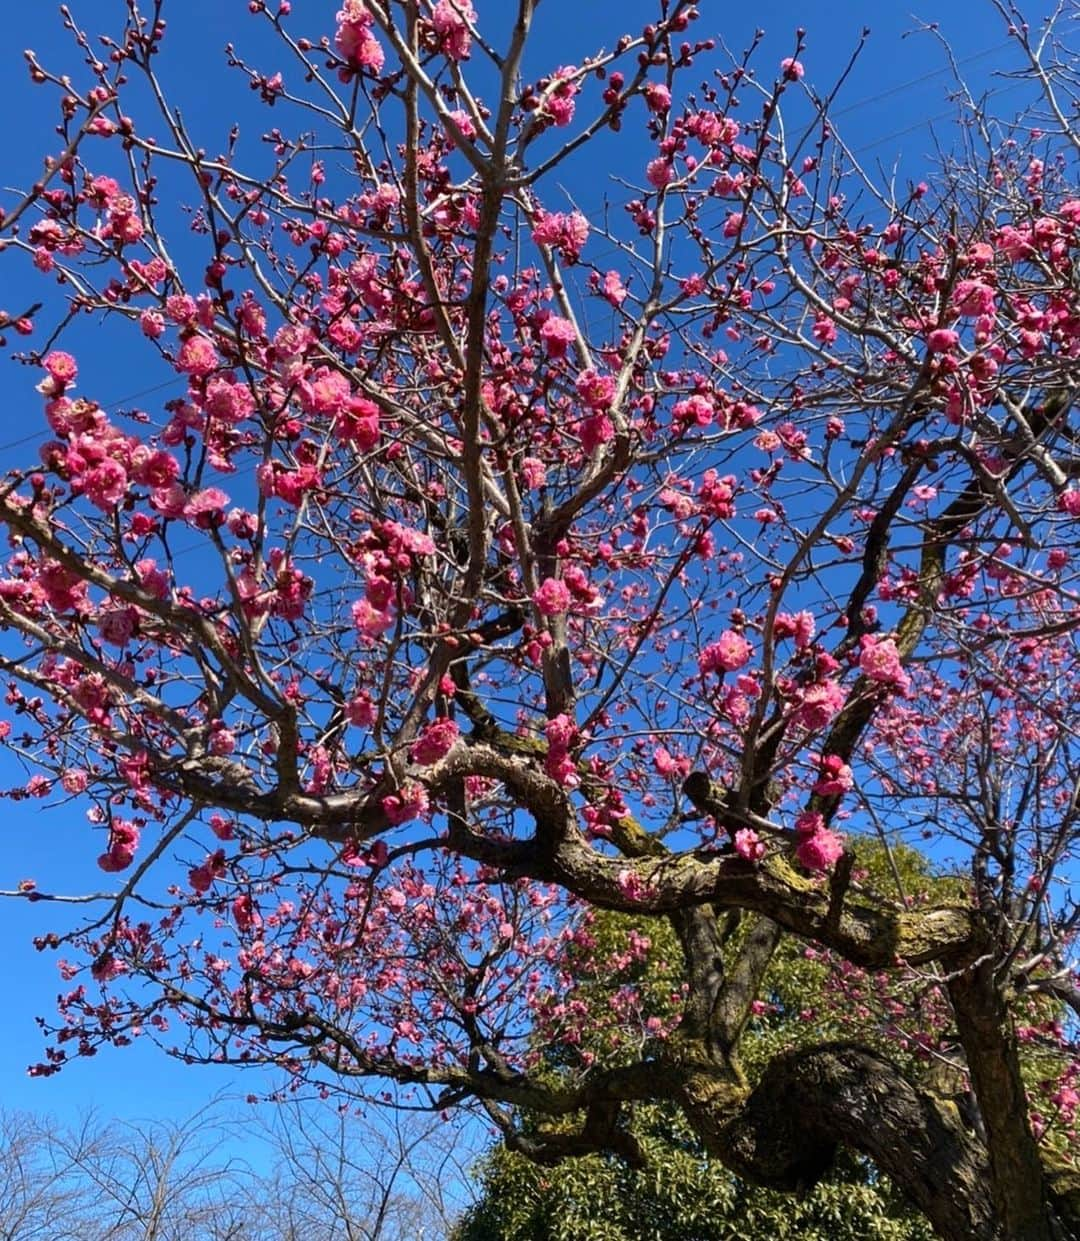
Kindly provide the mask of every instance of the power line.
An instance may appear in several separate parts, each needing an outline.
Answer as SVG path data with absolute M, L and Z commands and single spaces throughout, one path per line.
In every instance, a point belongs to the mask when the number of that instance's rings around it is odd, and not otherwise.
M 897 138 L 932 125 L 938 121 L 951 118 L 955 115 L 955 109 L 950 109 L 931 117 L 922 119 L 910 125 L 877 139 L 870 143 L 852 149 L 854 154 L 858 154 L 875 149 Z M 1002 86 L 986 93 L 985 99 L 998 97 L 1026 86 L 1026 82 L 1014 82 L 1007 86 Z
M 945 75 L 962 66 L 967 65 L 1003 50 L 1011 45 L 1011 40 L 1005 39 L 998 43 L 968 55 L 951 64 L 941 66 L 900 83 L 880 93 L 860 99 L 828 114 L 828 121 L 844 116 L 907 91 L 935 78 Z M 950 109 L 875 139 L 870 143 L 849 148 L 856 155 L 872 150 L 897 138 L 955 115 L 954 109 Z M 589 218 L 610 205 L 605 198 L 593 207 L 577 207 Z M 986 93 L 988 99 L 1018 88 L 1024 83 L 1014 83 L 1010 86 L 997 88 Z M 602 258 L 615 250 L 608 250 L 592 259 Z
M 875 103 L 895 96 L 952 71 L 953 65 L 943 65 L 874 95 L 865 97 L 830 113 L 830 118 L 839 118 Z M 918 121 L 853 149 L 854 154 L 871 151 L 896 139 L 952 116 L 954 111 L 950 110 Z M 165 389 L 177 382 L 177 377 L 157 385 L 104 403 L 104 405 L 115 407 Z M 1007 39 L 955 61 L 956 67 L 967 65 L 1003 50 L 1012 42 Z M 37 440 L 42 433 L 36 432 L 0 445 L 0 452 L 5 452 Z M 986 98 L 994 97 L 1019 88 L 1022 82 L 988 92 Z M 598 208 L 607 205 L 605 200 Z
M 101 403 L 103 407 L 110 407 L 115 408 L 171 387 L 179 381 L 180 376 L 176 376 L 168 380 L 151 387 Z M 37 440 L 43 435 L 45 431 L 38 431 L 0 445 L 0 453 L 19 447 Z
M 944 65 L 881 92 L 846 105 L 842 108 L 829 114 L 834 118 L 840 117 L 877 102 L 894 96 L 952 71 L 953 65 Z M 1007 39 L 993 46 L 967 56 L 956 62 L 957 67 L 968 64 L 1008 47 L 1011 41 Z

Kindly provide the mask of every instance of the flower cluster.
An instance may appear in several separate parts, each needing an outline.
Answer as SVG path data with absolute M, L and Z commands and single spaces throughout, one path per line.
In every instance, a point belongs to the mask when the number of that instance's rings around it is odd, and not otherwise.
M 743 635 L 733 630 L 725 630 L 716 641 L 704 647 L 698 657 L 699 672 L 704 676 L 713 672 L 723 673 L 741 668 L 749 661 L 753 653 L 752 645 Z
M 826 871 L 831 869 L 843 854 L 843 844 L 841 836 L 826 827 L 821 813 L 807 811 L 797 817 L 795 827 L 797 840 L 796 858 L 809 871 Z

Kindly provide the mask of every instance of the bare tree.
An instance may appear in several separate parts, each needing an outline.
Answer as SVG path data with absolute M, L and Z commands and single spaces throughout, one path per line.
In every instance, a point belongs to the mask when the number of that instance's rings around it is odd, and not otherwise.
M 397 1238 L 447 1236 L 452 1222 L 470 1201 L 469 1167 L 479 1151 L 476 1128 L 419 1113 L 377 1110 L 360 1120 L 349 1112 L 291 1104 L 258 1114 L 276 1159 L 268 1218 L 266 1212 L 256 1213 L 269 1237 L 277 1226 L 283 1238 L 325 1237 L 329 1241 L 393 1241 Z M 271 1218 L 287 1203 L 287 1223 Z
M 362 1116 L 316 1101 L 267 1104 L 240 1114 L 224 1100 L 217 1100 L 181 1122 L 103 1122 L 92 1115 L 69 1127 L 26 1113 L 0 1113 L 0 1241 L 312 1241 L 407 1241 L 445 1237 L 471 1197 L 468 1168 L 478 1150 L 478 1130 L 425 1115 L 374 1108 Z

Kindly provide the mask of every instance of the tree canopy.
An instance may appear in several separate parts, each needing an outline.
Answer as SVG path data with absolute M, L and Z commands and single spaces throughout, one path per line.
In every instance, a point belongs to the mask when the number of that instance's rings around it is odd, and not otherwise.
M 475 1168 L 481 1193 L 453 1233 L 454 1241 L 730 1241 L 754 1241 L 788 1237 L 819 1241 L 926 1241 L 932 1234 L 924 1218 L 913 1213 L 893 1187 L 866 1161 L 842 1153 L 824 1178 L 797 1198 L 743 1183 L 706 1155 L 697 1137 L 671 1104 L 639 1106 L 632 1122 L 646 1159 L 641 1169 L 600 1154 L 545 1167 L 496 1145 Z M 588 913 L 588 930 L 574 950 L 575 993 L 588 1007 L 579 1042 L 564 1044 L 543 1034 L 545 1059 L 556 1064 L 584 1052 L 610 1066 L 626 1058 L 642 1020 L 670 1021 L 678 1010 L 682 960 L 677 938 L 666 921 L 641 924 L 632 914 Z M 876 1004 L 852 1011 L 848 995 L 838 987 L 830 962 L 790 937 L 779 945 L 761 985 L 757 1010 L 749 1023 L 742 1049 L 747 1074 L 754 1081 L 777 1052 L 815 1044 L 839 1033 L 898 1049 Z M 930 1087 L 960 1089 L 963 1081 L 954 1069 L 951 1084 L 941 1069 L 948 1064 L 912 1048 L 905 1066 Z M 901 848 L 892 857 L 910 891 L 923 893 L 931 880 L 921 857 Z M 867 853 L 867 877 L 889 880 L 885 857 L 879 849 Z M 730 924 L 725 955 L 737 956 L 745 930 Z M 948 895 L 948 881 L 938 879 L 939 895 Z M 633 1006 L 624 1000 L 629 989 L 636 992 Z
M 6 743 L 26 773 L 9 795 L 87 808 L 86 847 L 107 877 L 85 922 L 40 941 L 63 950 L 65 989 L 41 1073 L 102 1047 L 150 1037 L 191 1062 L 280 1065 L 290 1082 L 358 1096 L 402 1088 L 414 1107 L 473 1108 L 540 1167 L 594 1154 L 647 1166 L 634 1116 L 652 1106 L 676 1111 L 699 1149 L 746 1183 L 793 1195 L 820 1181 L 838 1157 L 871 1159 L 945 1239 L 1035 1241 L 1080 1234 L 1071 1013 L 1080 1012 L 1071 886 L 1080 845 L 1077 611 L 1080 468 L 1074 401 L 1080 351 L 1080 209 L 1075 61 L 1064 39 L 1076 0 L 1034 32 L 1010 0 L 990 0 L 1021 60 L 1029 111 L 1010 127 L 958 91 L 963 124 L 917 179 L 864 167 L 833 128 L 834 84 L 815 86 L 801 29 L 778 65 L 728 51 L 690 0 L 661 0 L 645 26 L 537 65 L 537 0 L 343 0 L 341 11 L 251 0 L 225 55 L 268 127 L 194 134 L 166 83 L 169 0 L 119 0 L 94 11 L 92 32 L 62 10 L 74 54 L 63 66 L 26 53 L 30 75 L 59 109 L 58 141 L 39 178 L 3 209 L 0 245 L 39 294 L 0 317 L 53 438 L 0 486 L 8 548 L 0 588 Z M 670 1015 L 648 1014 L 612 1064 L 581 1044 L 590 1011 L 574 963 L 588 908 L 670 925 L 681 955 Z M 825 961 L 852 1014 L 881 1013 L 873 1038 L 859 1021 L 782 1046 L 751 1073 L 747 1037 L 775 954 L 792 938 Z M 180 381 L 179 397 L 112 411 L 79 378 L 88 349 L 120 349 Z M 857 839 L 924 843 L 964 878 L 943 898 L 873 879 L 858 862 Z M 564 176 L 602 160 L 612 171 L 605 208 L 582 210 L 562 189 Z M 913 1047 L 950 1065 L 960 1087 L 937 1091 L 908 1068 Z M 1025 1066 L 1044 1049 L 1056 1068 L 1037 1082 Z M 642 1010 L 634 987 L 621 994 L 621 1024 Z M 46 876 L 23 882 L 24 898 L 52 897 Z

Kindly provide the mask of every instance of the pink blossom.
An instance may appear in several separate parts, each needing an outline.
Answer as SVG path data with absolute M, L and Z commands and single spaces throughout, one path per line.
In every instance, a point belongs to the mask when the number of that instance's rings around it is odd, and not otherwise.
M 138 213 L 138 206 L 134 199 L 126 195 L 121 195 L 114 199 L 108 210 L 106 221 L 100 229 L 99 235 L 103 239 L 114 239 L 121 245 L 134 244 L 142 238 L 144 231 L 144 225 Z
M 219 488 L 211 487 L 196 492 L 188 499 L 183 510 L 183 515 L 188 522 L 201 529 L 207 529 L 222 524 L 224 511 L 229 502 L 229 497 Z
M 820 772 L 819 777 L 813 788 L 814 794 L 821 796 L 838 796 L 850 790 L 854 783 L 852 769 L 840 756 L 833 754 L 822 757 L 820 761 Z
M 45 598 L 46 603 L 56 612 L 80 611 L 85 608 L 87 588 L 86 583 L 80 580 L 77 575 L 55 562 L 46 562 L 38 572 L 37 583 Z
M 337 370 L 326 366 L 322 366 L 313 371 L 309 378 L 298 385 L 298 392 L 302 408 L 308 413 L 337 414 L 349 400 L 351 393 L 348 379 Z
M 861 640 L 860 671 L 871 680 L 879 683 L 893 686 L 902 692 L 907 691 L 910 681 L 902 666 L 898 649 L 893 639 L 864 635 Z
M 575 66 L 568 66 L 557 69 L 553 75 L 553 84 L 549 89 L 543 102 L 543 111 L 556 127 L 564 127 L 572 121 L 575 111 L 574 99 L 579 89 L 578 84 L 571 79 L 578 73 Z
M 609 409 L 614 398 L 616 387 L 614 375 L 600 374 L 591 368 L 579 373 L 575 381 L 575 388 L 584 403 L 592 409 L 603 411 Z
M 780 66 L 783 78 L 788 81 L 796 81 L 800 79 L 804 76 L 805 70 L 801 62 L 794 58 L 790 57 L 786 57 L 780 62 Z
M 565 356 L 568 348 L 576 339 L 576 335 L 573 324 L 567 319 L 556 316 L 551 316 L 545 320 L 540 330 L 540 334 L 548 354 L 551 358 L 561 358 Z
M 649 884 L 629 868 L 622 868 L 616 877 L 616 883 L 621 893 L 626 900 L 636 903 L 648 900 L 652 894 L 652 890 Z
M 155 599 L 165 599 L 169 593 L 169 578 L 167 573 L 159 569 L 154 559 L 148 558 L 136 562 L 135 569 L 140 588 Z
M 544 462 L 538 458 L 532 457 L 525 457 L 520 464 L 521 475 L 525 486 L 531 490 L 537 489 L 545 485 L 547 476 Z
M 271 606 L 272 614 L 288 620 L 297 621 L 303 618 L 307 602 L 313 588 L 313 580 L 292 566 L 285 558 L 274 561 L 274 557 L 280 553 L 280 548 L 270 554 L 276 570 Z
M 348 401 L 345 409 L 338 413 L 334 423 L 335 434 L 344 441 L 355 444 L 360 451 L 366 452 L 375 447 L 379 440 L 379 407 L 367 398 L 355 397 Z
M 94 960 L 91 965 L 91 975 L 98 983 L 104 983 L 127 973 L 129 967 L 125 962 L 110 952 L 105 952 Z M 117 868 L 103 867 L 108 870 Z M 32 1075 L 34 1070 L 30 1069 Z
M 361 30 L 356 39 L 354 49 L 349 59 L 361 69 L 367 69 L 374 73 L 379 73 L 382 69 L 386 57 L 380 41 L 369 31 Z
M 253 900 L 249 893 L 241 893 L 231 904 L 231 911 L 238 930 L 243 934 L 252 929 L 261 925 L 262 920 L 255 908 Z
M 665 114 L 670 110 L 671 102 L 671 93 L 668 87 L 662 83 L 651 82 L 646 85 L 643 92 L 649 111 L 659 114 Z
M 72 768 L 64 771 L 61 776 L 61 788 L 70 795 L 77 795 L 85 791 L 88 786 L 89 780 L 88 773 L 83 769 Z
M 753 652 L 750 641 L 732 629 L 723 632 L 717 641 L 705 647 L 700 653 L 698 659 L 699 669 L 703 676 L 710 672 L 733 671 L 745 665 L 749 660 Z
M 365 588 L 365 597 L 376 609 L 385 610 L 391 607 L 395 592 L 395 584 L 393 579 L 371 571 L 366 579 Z
M 795 614 L 780 613 L 776 616 L 773 629 L 774 637 L 778 640 L 794 636 L 796 650 L 802 651 L 810 647 L 816 632 L 816 622 L 812 613 L 805 610 Z
M 627 291 L 618 272 L 611 270 L 606 273 L 601 287 L 603 295 L 611 304 L 617 308 L 621 305 L 628 295 Z
M 40 380 L 36 386 L 36 391 L 50 400 L 46 408 L 55 407 L 65 400 L 62 396 L 64 389 L 51 375 L 46 374 L 44 378 Z
M 213 854 L 207 856 L 202 864 L 189 870 L 189 881 L 192 888 L 197 894 L 203 894 L 209 890 L 216 879 L 225 874 L 225 856 L 223 850 L 219 850 Z
M 843 707 L 846 697 L 843 687 L 836 680 L 813 683 L 801 692 L 793 714 L 796 721 L 812 731 L 824 728 Z
M 25 789 L 26 794 L 32 797 L 41 798 L 47 796 L 51 790 L 52 786 L 52 781 L 47 777 L 41 773 L 35 773 L 27 782 Z
M 831 319 L 825 316 L 819 316 L 815 321 L 812 328 L 812 334 L 817 341 L 823 345 L 831 345 L 838 339 L 838 331 L 836 325 Z
M 223 841 L 233 840 L 235 833 L 235 822 L 218 813 L 214 813 L 209 816 L 208 822 L 212 832 L 219 839 Z
M 401 550 L 413 556 L 424 556 L 436 554 L 436 545 L 431 536 L 419 530 L 389 520 L 381 523 L 379 528 L 381 535 L 394 551 Z
M 824 817 L 821 813 L 814 811 L 803 811 L 795 819 L 795 831 L 798 837 L 803 838 L 814 835 L 825 829 Z
M 163 516 L 173 518 L 183 515 L 188 498 L 182 486 L 178 482 L 174 481 L 166 486 L 154 488 L 150 495 L 150 503 L 152 508 Z
M 53 350 L 43 360 L 42 365 L 55 382 L 62 388 L 74 382 L 78 375 L 77 365 L 72 355 L 63 351 Z
M 937 353 L 948 353 L 953 352 L 958 348 L 960 339 L 957 332 L 950 329 L 939 328 L 931 331 L 927 337 L 927 344 L 930 351 Z
M 311 329 L 296 324 L 288 323 L 277 329 L 273 338 L 274 352 L 279 361 L 284 360 L 291 363 L 303 358 L 312 343 L 313 335 Z
M 672 417 L 680 422 L 700 427 L 707 427 L 712 423 L 715 413 L 713 402 L 707 396 L 696 394 L 676 403 L 672 410 Z
M 47 219 L 34 222 L 29 231 L 28 238 L 31 244 L 41 247 L 50 252 L 56 249 L 64 242 L 65 236 L 62 225 L 56 220 Z
M 580 565 L 570 564 L 563 569 L 563 581 L 571 593 L 573 606 L 576 611 L 580 610 L 595 611 L 602 606 L 603 599 L 598 590 L 592 585 L 585 571 Z
M 411 783 L 405 785 L 395 793 L 382 798 L 382 807 L 390 825 L 399 825 L 427 815 L 429 810 L 429 801 L 426 789 L 422 785 Z
M 993 287 L 979 280 L 966 279 L 958 281 L 953 292 L 953 305 L 957 313 L 965 316 L 976 317 L 983 315 L 993 315 L 995 311 L 995 291 Z
M 210 753 L 219 757 L 223 757 L 233 753 L 236 747 L 236 737 L 234 731 L 222 726 L 214 729 L 211 734 L 208 747 Z
M 569 752 L 577 742 L 578 734 L 576 726 L 571 718 L 564 713 L 549 720 L 544 730 L 548 743 L 548 750 L 545 761 L 545 767 L 548 775 L 565 788 L 577 787 L 579 780 L 575 763 Z
M 139 832 L 134 824 L 126 820 L 114 819 L 112 823 L 108 850 L 97 858 L 99 867 L 106 872 L 116 872 L 127 868 L 132 862 L 139 843 Z
M 1070 487 L 1062 491 L 1058 497 L 1058 506 L 1061 511 L 1075 517 L 1080 517 L 1080 488 Z
M 255 514 L 235 506 L 226 515 L 225 524 L 227 529 L 238 539 L 249 540 L 253 538 L 258 528 L 258 519 Z
M 353 68 L 368 69 L 376 73 L 382 69 L 385 55 L 381 46 L 370 30 L 372 16 L 361 0 L 344 0 L 343 7 L 337 14 L 338 27 L 334 41 L 337 51 Z
M 208 414 L 231 424 L 239 423 L 254 412 L 255 404 L 253 396 L 246 385 L 234 383 L 227 379 L 219 376 L 210 380 L 207 386 L 204 406 Z
M 571 598 L 569 590 L 564 582 L 558 579 L 548 578 L 543 581 L 533 597 L 533 602 L 542 615 L 553 616 L 565 613 L 570 606 Z
M 822 828 L 812 834 L 805 836 L 799 843 L 796 849 L 796 858 L 809 871 L 826 871 L 832 868 L 844 852 L 842 838 L 836 833 L 826 828 Z
M 665 747 L 659 745 L 653 753 L 653 764 L 658 774 L 664 777 L 668 777 L 679 774 L 680 768 L 679 764 Z
M 455 721 L 447 717 L 440 717 L 429 725 L 412 744 L 409 752 L 411 761 L 423 766 L 433 765 L 446 756 L 454 746 L 460 734 L 459 728 Z
M 703 476 L 698 496 L 702 510 L 713 516 L 724 519 L 734 516 L 734 497 L 737 484 L 737 480 L 734 475 L 718 476 L 714 469 L 708 469 Z
M 476 135 L 476 128 L 469 114 L 464 109 L 453 109 L 448 114 L 448 119 L 453 121 L 463 138 L 472 140 Z M 450 126 L 447 124 L 447 137 L 452 141 Z
M 533 240 L 540 246 L 557 246 L 562 240 L 562 223 L 565 217 L 554 211 L 540 211 L 533 223 Z
M 565 259 L 574 262 L 579 256 L 588 236 L 589 226 L 587 218 L 579 212 L 569 214 L 540 212 L 535 219 L 532 236 L 537 243 L 559 249 Z
M 108 458 L 81 476 L 82 488 L 88 499 L 98 508 L 106 512 L 111 512 L 123 499 L 127 492 L 128 480 L 126 472 L 120 462 Z
M 751 862 L 759 861 L 765 855 L 766 846 L 752 829 L 745 828 L 737 831 L 734 836 L 734 848 L 737 855 Z
M 153 450 L 145 445 L 140 445 L 131 455 L 130 465 L 132 478 L 140 484 L 154 488 L 166 486 L 179 475 L 180 469 L 179 462 L 169 453 L 159 450 Z
M 375 608 L 367 598 L 356 601 L 351 608 L 354 625 L 361 634 L 373 638 L 378 637 L 388 629 L 393 623 L 393 615 L 391 611 Z
M 476 14 L 467 0 L 457 0 L 452 4 L 447 0 L 439 0 L 432 12 L 432 24 L 440 39 L 440 47 L 452 60 L 461 60 L 468 57 L 471 45 L 471 36 L 467 23 L 475 20 Z
M 178 369 L 196 378 L 208 375 L 218 367 L 219 359 L 216 351 L 211 342 L 201 335 L 195 335 L 188 338 L 181 347 L 176 365 Z
M 715 147 L 725 143 L 731 144 L 739 135 L 740 126 L 733 118 L 725 117 L 716 113 L 703 111 L 690 118 L 687 129 L 704 146 Z
M 646 167 L 646 178 L 651 186 L 657 189 L 663 189 L 675 179 L 675 171 L 670 159 L 666 157 L 657 157 L 648 163 Z
M 355 725 L 363 727 L 369 727 L 374 724 L 377 717 L 375 706 L 370 697 L 364 692 L 355 696 L 346 704 L 345 711 L 350 722 Z
M 308 493 L 318 488 L 321 484 L 321 477 L 316 465 L 306 464 L 294 470 L 278 470 L 273 477 L 273 494 L 294 507 L 299 507 Z
M 105 609 L 98 618 L 99 631 L 104 642 L 120 647 L 124 647 L 136 631 L 137 613 L 134 608 L 122 606 Z
M 598 413 L 582 421 L 578 428 L 582 446 L 586 453 L 591 454 L 614 438 L 615 430 L 610 418 L 604 414 Z

